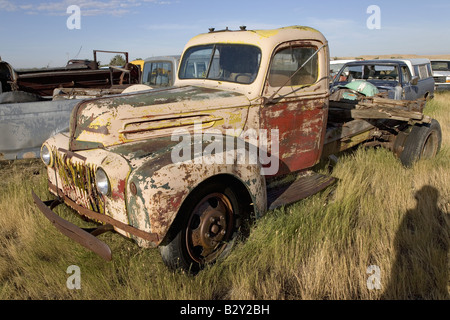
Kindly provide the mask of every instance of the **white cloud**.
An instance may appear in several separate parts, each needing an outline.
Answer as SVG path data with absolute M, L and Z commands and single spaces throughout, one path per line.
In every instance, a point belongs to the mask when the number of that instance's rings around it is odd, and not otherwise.
M 70 0 L 58 1 L 34 2 L 30 2 L 21 5 L 17 5 L 8 0 L 0 0 L 0 11 L 23 11 L 28 14 L 66 15 L 67 8 L 72 5 L 76 5 L 80 7 L 82 15 L 87 16 L 107 15 L 120 16 L 131 13 L 138 7 L 151 4 L 158 5 L 169 5 L 175 3 L 172 1 L 144 0 Z
M 9 12 L 17 10 L 17 6 L 10 1 L 6 0 L 0 0 L 0 11 L 7 11 Z

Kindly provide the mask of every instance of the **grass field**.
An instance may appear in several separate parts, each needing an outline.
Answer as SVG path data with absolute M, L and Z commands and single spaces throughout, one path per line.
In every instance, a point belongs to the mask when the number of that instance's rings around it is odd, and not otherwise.
M 437 94 L 427 107 L 425 112 L 440 121 L 443 134 L 442 150 L 435 159 L 422 161 L 407 170 L 388 150 L 359 148 L 354 152 L 341 155 L 333 173 L 340 180 L 337 184 L 323 192 L 293 205 L 269 212 L 255 223 L 247 240 L 239 243 L 226 259 L 202 271 L 195 277 L 166 269 L 157 249 L 142 249 L 114 232 L 99 237 L 111 246 L 114 261 L 106 262 L 59 233 L 34 206 L 31 196 L 32 189 L 43 199 L 50 198 L 46 185 L 46 172 L 39 161 L 0 162 L 0 299 L 189 299 L 414 299 L 449 299 L 450 134 L 450 93 Z M 81 273 L 81 289 L 69 290 L 66 283 L 71 274 L 66 272 L 70 265 L 79 266 Z M 63 217 L 80 225 L 80 220 L 67 208 L 60 206 L 55 210 Z

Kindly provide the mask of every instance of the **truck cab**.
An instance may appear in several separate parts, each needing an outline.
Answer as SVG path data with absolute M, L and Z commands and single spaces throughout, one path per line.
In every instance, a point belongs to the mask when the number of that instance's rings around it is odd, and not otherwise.
M 153 87 L 164 87 L 173 86 L 175 81 L 180 60 L 180 55 L 172 55 L 170 56 L 161 56 L 148 58 L 143 60 L 142 69 L 142 75 L 141 84 L 147 85 Z
M 311 167 L 319 160 L 326 121 L 328 102 L 328 90 L 329 54 L 326 40 L 320 32 L 311 28 L 303 27 L 289 27 L 275 30 L 237 31 L 215 31 L 195 37 L 186 45 L 175 85 L 180 87 L 187 86 L 197 86 L 236 93 L 236 101 L 241 100 L 236 106 L 244 110 L 246 121 L 239 124 L 243 131 L 250 129 L 265 130 L 277 129 L 280 133 L 279 153 L 280 157 L 279 170 L 272 174 L 279 175 Z M 304 156 L 298 157 L 299 151 Z

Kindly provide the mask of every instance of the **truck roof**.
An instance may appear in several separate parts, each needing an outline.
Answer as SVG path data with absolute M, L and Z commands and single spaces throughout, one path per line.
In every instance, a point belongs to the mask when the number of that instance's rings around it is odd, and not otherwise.
M 410 65 L 415 65 L 431 63 L 429 59 L 374 59 L 370 60 L 359 60 L 347 63 L 350 64 L 362 65 L 373 64 L 392 64 L 401 62 Z
M 378 60 L 380 59 L 375 59 L 373 60 L 360 60 L 349 62 L 348 61 L 347 65 L 363 65 L 382 64 L 392 64 L 405 63 L 405 61 L 404 60 L 394 59 L 384 59 Z
M 430 63 L 430 60 L 426 58 L 417 58 L 413 59 L 398 59 L 407 63 L 409 62 L 413 65 L 418 65 Z
M 149 57 L 143 60 L 145 62 L 153 61 L 164 60 L 179 60 L 181 57 L 181 55 L 165 55 L 163 56 L 159 56 Z
M 264 48 L 269 48 L 271 49 L 278 44 L 284 42 L 291 40 L 306 39 L 317 40 L 323 43 L 327 42 L 322 33 L 315 29 L 304 26 L 290 26 L 276 29 L 262 30 L 238 30 L 234 31 L 230 30 L 213 31 L 208 33 L 201 34 L 192 38 L 186 45 L 186 48 L 193 46 L 210 43 L 235 43 L 252 44 L 260 47 L 264 53 Z

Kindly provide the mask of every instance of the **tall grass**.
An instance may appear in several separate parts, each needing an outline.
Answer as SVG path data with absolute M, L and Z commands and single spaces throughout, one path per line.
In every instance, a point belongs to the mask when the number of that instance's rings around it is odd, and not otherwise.
M 113 261 L 106 262 L 60 234 L 38 211 L 31 200 L 31 189 L 44 199 L 51 197 L 47 191 L 45 170 L 39 161 L 21 161 L 0 164 L 0 299 L 341 299 L 449 299 L 449 262 L 450 162 L 450 93 L 438 94 L 427 106 L 426 113 L 439 120 L 443 133 L 442 150 L 435 159 L 420 161 L 407 170 L 388 150 L 359 148 L 354 152 L 342 155 L 332 174 L 340 180 L 333 187 L 300 202 L 269 212 L 255 223 L 248 238 L 238 244 L 226 259 L 206 268 L 195 277 L 167 270 L 163 264 L 157 249 L 142 249 L 116 233 L 103 234 L 99 237 L 109 244 L 113 252 Z M 81 290 L 69 290 L 65 284 L 68 278 L 67 267 L 77 265 L 81 271 Z M 368 284 L 372 274 L 368 270 L 368 266 L 377 266 L 379 271 L 380 288 L 371 288 Z M 60 206 L 55 210 L 63 217 L 78 224 L 90 225 L 81 221 L 67 208 Z

